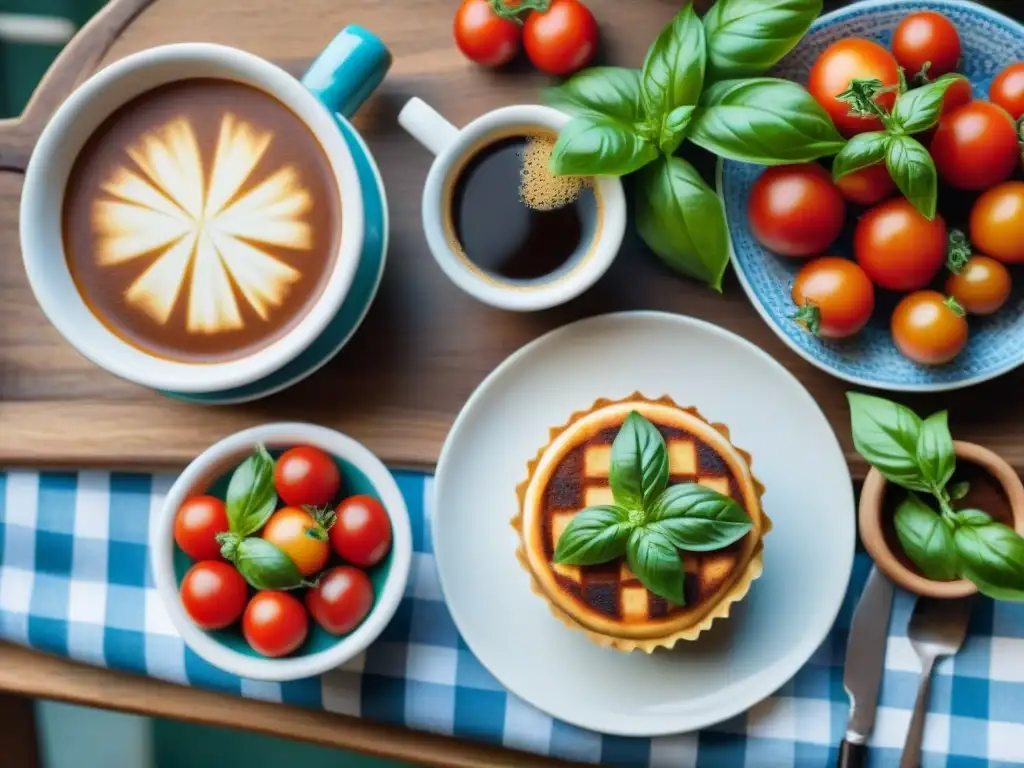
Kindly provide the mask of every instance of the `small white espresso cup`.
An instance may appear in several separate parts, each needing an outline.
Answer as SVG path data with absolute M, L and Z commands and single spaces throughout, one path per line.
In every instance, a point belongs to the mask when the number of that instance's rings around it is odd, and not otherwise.
M 491 142 L 513 135 L 541 131 L 556 134 L 571 119 L 560 111 L 540 105 L 519 105 L 500 108 L 482 115 L 460 130 L 419 98 L 412 98 L 401 111 L 398 119 L 401 126 L 436 156 L 427 176 L 422 201 L 423 226 L 429 247 L 440 267 L 457 286 L 484 303 L 507 310 L 530 311 L 545 309 L 567 302 L 591 287 L 606 271 L 619 251 L 626 226 L 626 203 L 621 181 L 612 177 L 595 177 L 596 215 L 587 217 L 579 246 L 565 263 L 550 274 L 531 280 L 510 279 L 484 271 L 468 259 L 457 242 L 451 220 L 452 190 L 458 175 L 472 157 Z

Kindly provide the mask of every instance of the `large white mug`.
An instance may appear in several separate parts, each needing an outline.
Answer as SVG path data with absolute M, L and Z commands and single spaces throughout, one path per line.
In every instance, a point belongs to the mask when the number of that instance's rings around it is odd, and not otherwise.
M 579 246 L 563 265 L 549 274 L 530 280 L 509 279 L 483 270 L 467 258 L 449 226 L 452 191 L 458 174 L 475 154 L 492 142 L 511 135 L 538 132 L 558 133 L 571 119 L 559 110 L 537 105 L 519 105 L 500 108 L 482 115 L 460 130 L 419 98 L 412 98 L 399 113 L 399 124 L 436 156 L 426 179 L 422 201 L 423 227 L 430 250 L 444 272 L 457 286 L 484 303 L 507 310 L 526 311 L 540 310 L 567 302 L 587 290 L 605 273 L 620 249 L 626 225 L 626 203 L 621 181 L 612 177 L 595 177 L 594 189 L 598 204 L 592 215 L 585 215 L 583 233 Z

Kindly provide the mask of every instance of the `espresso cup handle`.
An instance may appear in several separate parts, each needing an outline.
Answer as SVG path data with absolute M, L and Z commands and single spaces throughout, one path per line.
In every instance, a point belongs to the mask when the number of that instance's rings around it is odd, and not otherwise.
M 350 118 L 383 80 L 392 62 L 391 53 L 380 39 L 362 27 L 351 25 L 344 28 L 316 58 L 301 79 L 302 84 L 316 96 L 333 112 Z
M 417 97 L 413 97 L 408 101 L 399 114 L 398 121 L 401 127 L 405 130 L 426 148 L 435 155 L 440 155 L 447 147 L 453 143 L 458 135 L 459 130 L 434 109 Z

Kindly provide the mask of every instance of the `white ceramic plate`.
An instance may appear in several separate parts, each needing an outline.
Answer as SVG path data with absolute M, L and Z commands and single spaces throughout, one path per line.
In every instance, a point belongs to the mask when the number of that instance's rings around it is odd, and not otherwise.
M 602 315 L 558 329 L 519 350 L 497 368 L 469 399 L 448 436 L 437 467 L 432 533 L 442 588 L 457 627 L 475 655 L 507 689 L 556 718 L 596 731 L 631 736 L 651 736 L 699 729 L 731 717 L 771 694 L 802 667 L 826 636 L 842 603 L 851 571 L 855 540 L 854 493 L 843 453 L 824 415 L 801 384 L 767 354 L 731 333 L 692 318 L 653 312 Z M 516 511 L 515 486 L 526 477 L 526 463 L 548 439 L 548 430 L 600 397 L 621 398 L 637 390 L 653 398 L 667 394 L 683 405 L 696 405 L 706 418 L 729 425 L 734 443 L 753 454 L 753 472 L 767 487 L 763 505 L 776 526 L 765 540 L 764 573 L 726 622 L 720 621 L 695 643 L 681 643 L 672 651 L 622 653 L 597 647 L 553 618 L 543 600 L 531 592 L 528 577 L 514 555 L 518 538 L 509 523 Z

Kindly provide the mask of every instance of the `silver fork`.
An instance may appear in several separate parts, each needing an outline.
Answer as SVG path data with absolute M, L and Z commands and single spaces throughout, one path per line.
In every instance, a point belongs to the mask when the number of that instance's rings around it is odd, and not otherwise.
M 922 670 L 918 693 L 899 768 L 918 768 L 929 695 L 931 675 L 935 661 L 940 658 L 956 654 L 964 643 L 973 602 L 973 597 L 953 600 L 919 598 L 909 624 L 908 637 L 921 663 Z

